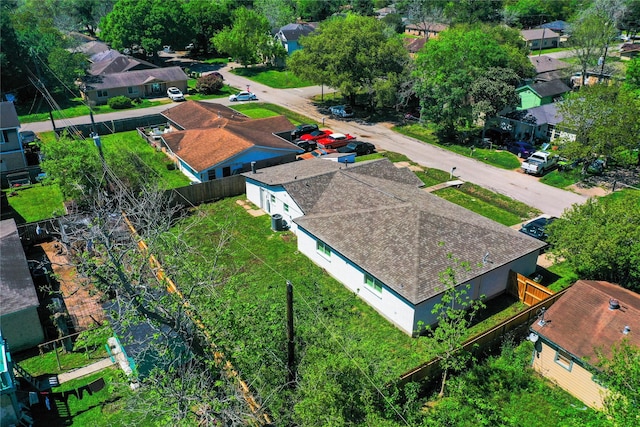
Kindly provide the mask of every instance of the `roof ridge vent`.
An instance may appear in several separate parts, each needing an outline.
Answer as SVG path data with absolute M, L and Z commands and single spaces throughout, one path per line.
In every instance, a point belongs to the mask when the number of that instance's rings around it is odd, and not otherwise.
M 620 304 L 618 300 L 613 298 L 612 297 L 609 301 L 609 310 L 615 310 L 620 309 Z

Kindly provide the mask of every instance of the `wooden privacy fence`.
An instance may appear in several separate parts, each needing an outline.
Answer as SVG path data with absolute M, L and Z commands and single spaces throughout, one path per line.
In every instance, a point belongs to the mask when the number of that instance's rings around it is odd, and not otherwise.
M 471 338 L 463 343 L 463 349 L 477 355 L 484 351 L 496 346 L 496 344 L 502 342 L 505 336 L 510 333 L 526 332 L 526 328 L 534 321 L 542 307 L 548 308 L 560 298 L 569 288 L 549 296 L 546 300 L 541 301 L 522 312 L 501 323 L 495 327 L 481 334 Z M 414 382 L 435 376 L 440 370 L 440 358 L 435 358 L 405 373 L 400 376 L 399 384 L 404 385 L 410 382 Z
M 198 205 L 202 203 L 221 199 L 227 197 L 237 196 L 245 193 L 245 178 L 241 175 L 234 175 L 229 177 L 208 181 L 178 188 L 171 190 L 167 190 L 169 196 L 172 197 L 172 203 L 175 205 Z
M 509 279 L 508 292 L 514 296 L 517 296 L 521 302 L 528 306 L 532 306 L 546 299 L 555 293 L 546 287 L 523 275 L 510 270 Z

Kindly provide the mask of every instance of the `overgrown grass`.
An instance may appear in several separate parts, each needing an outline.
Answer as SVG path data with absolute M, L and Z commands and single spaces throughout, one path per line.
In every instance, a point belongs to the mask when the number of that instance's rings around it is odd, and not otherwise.
M 231 71 L 235 74 L 249 79 L 276 89 L 282 89 L 304 87 L 313 85 L 313 83 L 300 78 L 296 76 L 291 72 L 285 69 L 260 66 L 255 66 L 248 68 L 236 68 Z
M 221 89 L 217 93 L 213 94 L 205 95 L 197 92 L 196 87 L 197 79 L 188 79 L 188 94 L 185 94 L 187 100 L 199 101 L 209 99 L 217 99 L 226 98 L 230 95 L 238 92 L 236 89 L 228 85 L 223 85 Z
M 482 188 L 476 185 L 469 183 L 465 183 L 458 189 L 451 187 L 436 191 L 435 194 L 451 202 L 459 205 L 488 218 L 507 226 L 511 226 L 540 214 L 540 211 L 520 202 Z
M 404 125 L 392 127 L 394 131 L 430 144 L 436 145 L 466 157 L 470 157 L 499 168 L 511 170 L 516 169 L 520 167 L 520 163 L 515 155 L 507 151 L 482 148 L 473 148 L 468 146 L 453 144 L 445 144 L 441 142 L 437 136 L 433 127 L 429 125 L 425 126 L 420 124 L 408 124 Z
M 581 179 L 580 168 L 576 168 L 576 169 L 565 171 L 554 170 L 544 175 L 539 181 L 543 183 L 554 187 L 561 188 L 565 188 L 580 181 Z
M 39 183 L 33 185 L 20 187 L 7 190 L 2 190 L 7 193 L 7 197 L 10 207 L 14 210 L 18 217 L 20 217 L 27 223 L 46 219 L 64 214 L 65 212 L 62 193 L 57 185 L 43 185 Z
M 79 98 L 75 98 L 61 103 L 61 110 L 53 111 L 54 120 L 58 120 L 89 115 L 89 107 Z M 19 118 L 21 123 L 29 123 L 50 120 L 48 111 L 42 106 L 40 110 L 33 112 L 19 106 L 18 109 Z M 141 109 L 171 103 L 172 101 L 165 99 L 156 100 L 142 99 L 141 102 L 136 104 L 128 110 Z M 93 114 L 96 115 L 114 112 L 127 111 L 125 110 L 115 110 L 105 104 L 92 107 Z
M 109 153 L 116 151 L 129 151 L 140 160 L 148 176 L 149 180 L 158 184 L 160 188 L 167 189 L 176 188 L 189 185 L 189 179 L 177 169 L 169 169 L 173 163 L 165 154 L 155 149 L 148 144 L 138 135 L 137 131 L 129 131 L 101 137 L 105 156 L 108 160 Z
M 559 279 L 552 283 L 548 285 L 549 289 L 555 292 L 557 292 L 568 287 L 580 278 L 577 275 L 566 260 L 561 262 L 557 262 L 548 268 L 549 271 L 559 276 Z

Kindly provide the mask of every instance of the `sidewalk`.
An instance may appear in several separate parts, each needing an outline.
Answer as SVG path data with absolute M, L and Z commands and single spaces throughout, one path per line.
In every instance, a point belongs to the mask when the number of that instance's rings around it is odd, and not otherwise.
M 84 367 L 65 373 L 58 375 L 58 379 L 60 384 L 82 377 L 98 372 L 113 365 L 115 362 L 112 361 L 111 358 L 106 358 L 104 359 Z

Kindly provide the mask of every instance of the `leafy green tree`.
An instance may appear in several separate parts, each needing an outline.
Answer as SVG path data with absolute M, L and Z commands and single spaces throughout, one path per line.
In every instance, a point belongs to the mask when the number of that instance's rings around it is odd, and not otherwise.
M 92 37 L 95 37 L 99 21 L 110 12 L 117 0 L 61 0 L 57 8 L 59 14 L 69 18 L 69 30 L 77 30 L 81 28 L 85 29 Z
M 624 84 L 627 89 L 634 91 L 638 94 L 640 94 L 640 58 L 637 57 L 628 62 L 627 67 L 625 82 Z
M 619 21 L 619 28 L 624 31 L 628 35 L 633 35 L 637 34 L 640 30 L 640 0 L 625 0 L 625 12 Z
M 453 23 L 473 24 L 479 22 L 498 22 L 500 19 L 500 11 L 502 8 L 502 0 L 460 0 L 458 1 L 451 1 L 445 2 L 444 13 L 447 18 Z
M 610 281 L 635 291 L 640 291 L 640 202 L 640 192 L 636 190 L 624 190 L 602 198 L 592 198 L 582 205 L 575 205 L 564 213 L 561 219 L 553 223 L 549 228 L 549 240 L 553 255 L 563 258 L 581 279 L 602 280 Z
M 295 12 L 293 2 L 292 0 L 255 0 L 254 6 L 258 12 L 265 16 L 269 22 L 271 28 L 276 29 L 288 24 L 295 22 Z
M 521 46 L 512 33 L 518 31 L 507 29 L 497 30 L 489 27 L 475 26 L 457 26 L 442 32 L 437 39 L 430 40 L 418 54 L 416 61 L 416 91 L 425 117 L 439 125 L 447 134 L 452 135 L 457 127 L 468 127 L 477 119 L 473 113 L 469 92 L 474 81 L 484 74 L 487 69 L 496 67 L 513 70 L 521 79 L 532 73 L 532 67 L 523 52 Z
M 598 351 L 599 360 L 595 376 L 606 386 L 609 393 L 605 398 L 605 411 L 615 426 L 620 427 L 636 425 L 640 422 L 640 349 L 625 339 L 612 348 L 610 357 L 603 355 L 603 348 Z
M 385 24 L 374 18 L 348 14 L 345 18 L 337 17 L 321 23 L 313 33 L 299 40 L 303 48 L 292 54 L 287 64 L 294 74 L 318 84 L 325 84 L 338 89 L 348 98 L 351 105 L 355 104 L 356 94 L 362 91 L 372 95 L 382 80 L 392 81 L 393 77 L 401 74 L 408 60 L 408 54 L 399 37 L 387 36 Z M 371 96 L 369 102 L 374 102 Z
M 170 45 L 185 46 L 194 36 L 194 31 L 188 24 L 188 18 L 183 8 L 184 2 L 180 0 L 119 0 L 114 6 L 111 12 L 102 19 L 100 25 L 102 39 L 116 49 L 131 48 L 136 45 L 142 47 L 147 54 L 155 56 L 163 45 Z
M 196 89 L 199 93 L 206 94 L 212 94 L 218 92 L 223 86 L 223 79 L 219 75 L 209 74 L 198 78 L 196 84 Z
M 345 2 L 341 0 L 326 0 L 322 1 L 312 0 L 296 0 L 296 9 L 298 16 L 307 21 L 316 22 L 324 21 L 327 18 L 333 14 L 339 12 L 340 8 Z
M 582 86 L 586 82 L 587 71 L 590 66 L 596 66 L 600 57 L 603 56 L 605 49 L 609 42 L 613 40 L 617 31 L 613 22 L 607 15 L 590 8 L 577 16 L 571 23 L 571 46 L 581 68 Z
M 210 52 L 210 39 L 219 31 L 223 29 L 225 25 L 230 25 L 231 21 L 231 13 L 230 6 L 227 2 L 201 1 L 189 1 L 184 4 L 184 9 L 188 19 L 190 28 L 193 28 L 195 32 L 194 37 L 196 51 L 205 54 Z
M 242 65 L 246 66 L 265 62 L 273 59 L 274 56 L 282 56 L 282 51 L 277 49 L 277 45 L 270 33 L 270 25 L 266 17 L 253 10 L 242 7 L 237 9 L 233 13 L 233 22 L 231 27 L 226 27 L 211 39 L 212 44 L 220 51 L 226 53 Z
M 80 205 L 97 189 L 104 183 L 101 172 L 101 164 L 97 149 L 94 145 L 93 141 L 77 140 L 65 137 L 42 144 L 41 151 L 44 159 L 41 163 L 41 168 L 47 175 L 46 182 L 56 183 L 60 188 L 65 200 L 74 200 Z
M 442 378 L 439 396 L 443 398 L 448 375 L 452 372 L 458 372 L 464 369 L 471 357 L 470 353 L 464 350 L 462 345 L 467 334 L 470 325 L 479 310 L 485 307 L 481 300 L 483 296 L 475 300 L 468 295 L 471 285 L 458 285 L 457 275 L 460 270 L 469 270 L 469 265 L 448 255 L 453 264 L 440 274 L 440 280 L 444 287 L 444 292 L 439 302 L 434 305 L 432 313 L 437 315 L 437 326 L 433 331 L 433 338 L 435 342 L 435 352 L 441 358 L 440 367 L 442 371 Z
M 561 147 L 563 155 L 573 160 L 586 159 L 592 159 L 603 156 L 625 166 L 630 161 L 629 150 L 636 149 L 638 142 L 637 137 L 640 132 L 640 119 L 637 112 L 640 108 L 640 102 L 633 92 L 627 90 L 624 86 L 600 84 L 582 87 L 579 92 L 572 93 L 558 106 L 563 119 L 560 126 L 576 133 L 575 140 L 566 139 Z
M 66 87 L 69 93 L 70 91 L 73 98 L 77 92 L 75 85 L 76 80 L 85 76 L 87 70 L 89 65 L 84 54 L 78 53 L 73 53 L 61 48 L 55 48 L 48 56 L 47 60 L 50 68 L 62 85 Z
M 395 32 L 400 34 L 404 32 L 405 28 L 401 15 L 394 13 L 390 13 L 383 17 L 382 20 L 386 25 L 392 28 Z
M 471 98 L 472 112 L 475 117 L 481 117 L 488 118 L 496 116 L 499 112 L 508 107 L 519 104 L 519 97 L 515 89 L 520 80 L 519 76 L 512 69 L 492 67 L 482 73 L 472 84 L 470 88 L 469 94 Z

